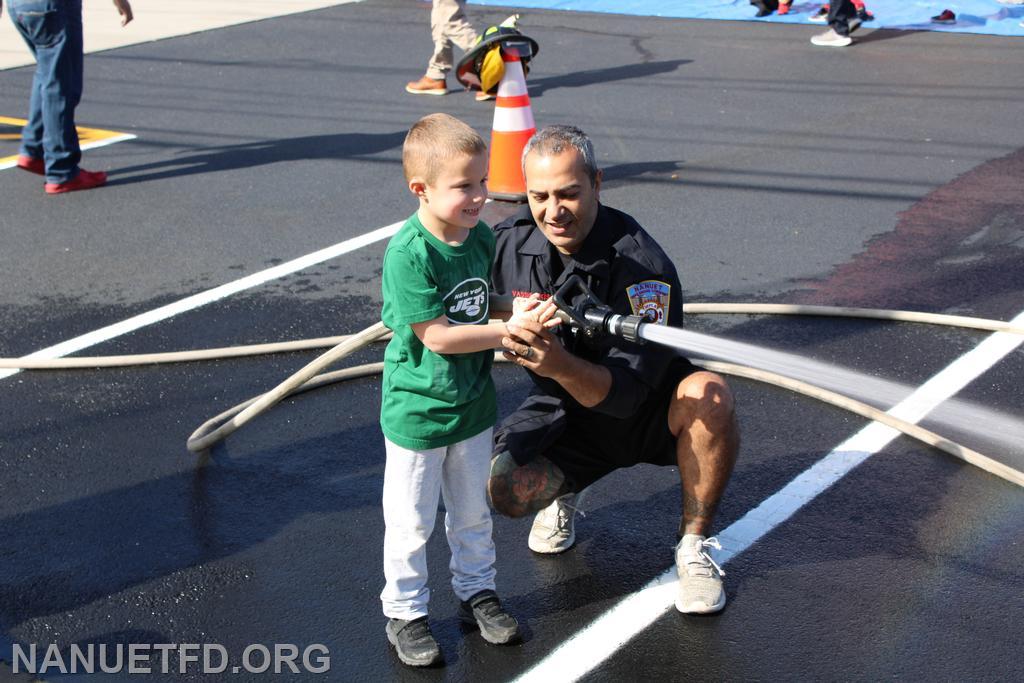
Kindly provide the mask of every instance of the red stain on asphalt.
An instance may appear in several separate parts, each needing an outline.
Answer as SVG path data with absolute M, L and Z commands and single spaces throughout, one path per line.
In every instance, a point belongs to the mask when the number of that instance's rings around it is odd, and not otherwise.
M 894 231 L 870 240 L 866 249 L 851 261 L 838 267 L 826 279 L 797 281 L 798 291 L 789 296 L 803 303 L 885 308 L 889 307 L 946 308 L 952 295 L 958 305 L 992 292 L 993 281 L 1019 293 L 1024 277 L 1024 148 L 1005 157 L 984 163 L 929 194 L 901 214 Z

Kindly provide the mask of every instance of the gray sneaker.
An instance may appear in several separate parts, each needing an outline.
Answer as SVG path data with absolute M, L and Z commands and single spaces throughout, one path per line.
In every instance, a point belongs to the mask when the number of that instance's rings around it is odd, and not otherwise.
M 575 541 L 574 516 L 578 512 L 583 516 L 585 515 L 577 506 L 577 495 L 570 493 L 557 498 L 547 507 L 539 511 L 535 517 L 528 541 L 528 547 L 534 552 L 544 554 L 555 554 L 564 552 L 571 548 Z
M 492 644 L 503 645 L 516 642 L 519 637 L 519 626 L 517 620 L 504 610 L 496 593 L 492 590 L 484 590 L 475 594 L 466 601 L 460 602 L 459 617 L 464 623 L 477 625 L 483 639 Z
M 399 659 L 408 666 L 421 667 L 434 665 L 442 660 L 442 654 L 438 645 L 431 632 L 426 616 L 409 621 L 397 619 L 389 619 L 386 626 L 386 633 L 389 641 L 395 648 Z
M 679 578 L 679 588 L 675 603 L 676 608 L 679 612 L 687 614 L 704 614 L 718 612 L 725 606 L 726 598 L 721 577 L 725 574 L 711 557 L 707 549 L 712 548 L 720 550 L 721 546 L 716 538 L 705 539 L 702 535 L 686 534 L 676 548 L 676 561 Z
M 838 47 L 845 47 L 850 45 L 854 42 L 850 36 L 841 36 L 835 30 L 830 28 L 829 30 L 823 33 L 815 35 L 811 39 L 812 44 L 819 46 Z

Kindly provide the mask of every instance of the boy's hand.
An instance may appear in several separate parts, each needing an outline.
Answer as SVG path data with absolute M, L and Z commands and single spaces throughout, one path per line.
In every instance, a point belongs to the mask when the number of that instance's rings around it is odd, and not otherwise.
M 529 298 L 514 296 L 512 304 L 512 314 L 508 322 L 511 324 L 518 324 L 526 320 L 536 320 L 536 313 L 531 313 L 540 303 L 538 293 L 532 293 Z
M 520 325 L 526 321 L 533 321 L 542 323 L 546 329 L 551 329 L 562 323 L 559 318 L 554 317 L 558 309 L 552 300 L 542 302 L 539 298 L 539 294 L 533 293 L 529 298 L 515 297 L 512 304 L 512 315 L 508 321 L 509 325 Z

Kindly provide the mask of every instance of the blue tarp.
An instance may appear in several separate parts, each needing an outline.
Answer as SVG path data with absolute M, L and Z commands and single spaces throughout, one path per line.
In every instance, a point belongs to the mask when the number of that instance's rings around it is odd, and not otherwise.
M 947 32 L 975 33 L 1010 36 L 1024 36 L 1024 0 L 1019 4 L 1001 3 L 996 0 L 866 0 L 867 9 L 875 15 L 875 20 L 865 23 L 862 27 L 910 30 L 931 30 Z M 745 0 L 470 0 L 475 5 L 579 11 L 677 18 L 759 21 L 779 23 L 811 23 L 809 19 L 824 3 L 795 0 L 789 14 L 782 16 L 774 14 L 761 18 L 755 18 L 756 9 Z M 946 8 L 955 13 L 957 19 L 955 25 L 932 24 L 929 18 L 940 14 Z

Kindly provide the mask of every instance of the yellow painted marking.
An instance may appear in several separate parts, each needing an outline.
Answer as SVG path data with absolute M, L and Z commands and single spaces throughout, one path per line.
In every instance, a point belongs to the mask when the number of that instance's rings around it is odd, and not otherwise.
M 82 150 L 103 146 L 117 142 L 134 139 L 136 135 L 97 128 L 76 127 L 79 137 L 80 146 Z M 0 116 L 0 125 L 14 126 L 21 128 L 26 124 L 28 120 Z M 0 169 L 14 167 L 18 155 L 0 157 Z M 20 133 L 12 134 L 0 134 L 0 140 L 21 140 Z

